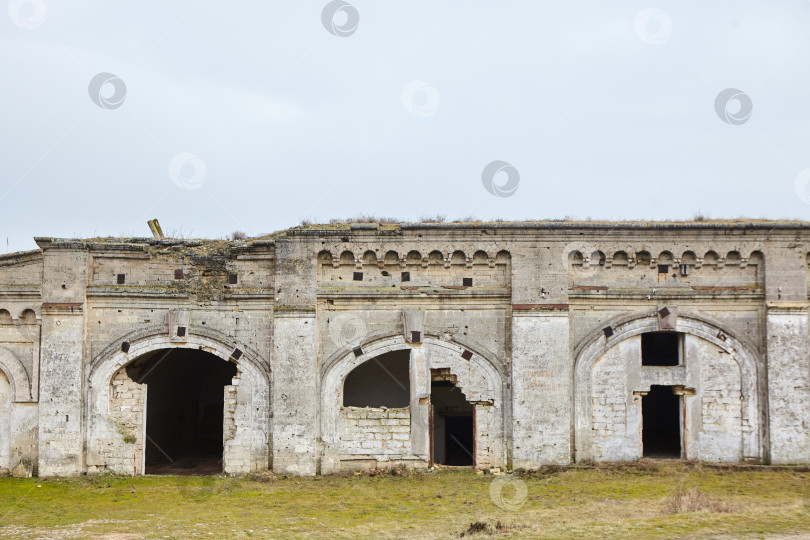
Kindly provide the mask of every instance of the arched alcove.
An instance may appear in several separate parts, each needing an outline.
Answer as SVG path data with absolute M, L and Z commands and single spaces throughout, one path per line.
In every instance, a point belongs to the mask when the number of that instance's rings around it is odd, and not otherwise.
M 381 337 L 362 343 L 362 355 L 348 348 L 341 349 L 324 363 L 321 380 L 321 436 L 324 446 L 321 462 L 321 473 L 336 472 L 354 466 L 383 466 L 383 462 L 427 466 L 430 460 L 429 405 L 433 370 L 444 370 L 475 410 L 475 466 L 481 467 L 505 464 L 504 400 L 503 375 L 490 360 L 461 345 L 438 339 L 435 335 L 424 335 L 420 344 L 407 343 L 401 335 Z M 408 408 L 393 409 L 396 418 L 379 419 L 401 424 L 403 437 L 407 433 L 407 445 L 393 449 L 379 448 L 363 448 L 364 437 L 369 433 L 361 431 L 359 421 L 354 425 L 353 412 L 342 406 L 344 383 L 349 375 L 359 367 L 377 358 L 393 353 L 404 354 L 409 358 L 410 396 Z M 385 411 L 374 409 L 375 415 L 391 414 Z M 407 423 L 403 418 L 407 414 Z
M 762 437 L 762 417 L 757 390 L 759 382 L 758 363 L 752 350 L 729 332 L 710 322 L 680 312 L 675 330 L 685 336 L 684 353 L 687 360 L 676 366 L 641 366 L 641 334 L 659 332 L 659 319 L 657 314 L 639 316 L 611 322 L 612 335 L 607 339 L 600 328 L 589 335 L 575 350 L 575 447 L 577 460 L 592 459 L 624 460 L 640 458 L 641 414 L 642 401 L 654 384 L 667 385 L 683 396 L 685 417 L 691 422 L 685 427 L 699 430 L 684 436 L 685 457 L 713 461 L 757 460 L 763 457 Z M 716 402 L 715 409 L 729 407 L 729 422 L 737 422 L 731 436 L 719 431 L 710 434 L 706 428 L 706 416 L 701 417 L 701 407 Z

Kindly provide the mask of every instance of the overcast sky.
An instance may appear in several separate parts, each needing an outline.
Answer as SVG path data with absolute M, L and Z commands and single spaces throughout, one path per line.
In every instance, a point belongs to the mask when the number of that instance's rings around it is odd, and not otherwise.
M 256 235 L 296 225 L 304 218 L 314 221 L 368 214 L 414 219 L 424 216 L 499 218 L 688 219 L 699 213 L 713 217 L 808 218 L 810 169 L 810 0 L 770 2 L 504 1 L 369 1 L 160 1 L 4 0 L 9 10 L 0 13 L 0 200 L 2 253 L 35 248 L 33 236 L 149 236 L 146 220 L 157 217 L 166 232 L 192 237 L 223 237 L 238 229 Z

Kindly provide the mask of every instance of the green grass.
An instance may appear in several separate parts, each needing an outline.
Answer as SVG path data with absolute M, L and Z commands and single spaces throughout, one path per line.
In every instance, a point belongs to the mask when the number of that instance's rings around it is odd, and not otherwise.
M 525 502 L 518 510 L 499 509 L 489 495 L 493 476 L 481 476 L 465 470 L 375 476 L 279 477 L 85 477 L 73 479 L 0 479 L 0 538 L 127 538 L 252 537 L 397 537 L 457 538 L 477 521 L 484 530 L 476 537 L 633 538 L 660 538 L 701 536 L 758 537 L 768 534 L 810 533 L 810 473 L 806 469 L 718 468 L 675 462 L 644 463 L 628 466 L 554 468 L 518 477 L 528 490 Z M 672 513 L 674 496 L 696 486 L 701 497 L 719 504 L 697 512 Z M 510 485 L 502 491 L 508 502 L 515 493 Z

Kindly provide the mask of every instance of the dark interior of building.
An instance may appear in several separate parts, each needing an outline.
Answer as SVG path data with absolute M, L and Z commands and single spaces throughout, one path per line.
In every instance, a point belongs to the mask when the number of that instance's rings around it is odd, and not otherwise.
M 474 406 L 467 401 L 464 395 L 451 381 L 433 381 L 431 387 L 432 427 L 433 425 L 432 442 L 433 462 L 444 465 L 459 466 L 474 466 Z
M 665 386 L 653 385 L 647 395 L 642 396 L 642 411 L 643 419 L 642 432 L 643 456 L 655 458 L 681 458 L 681 413 L 680 396 L 673 393 L 671 386 Z
M 643 366 L 677 366 L 680 362 L 680 334 L 676 332 L 649 332 L 641 335 L 641 353 Z
M 128 371 L 129 377 L 138 382 L 147 384 L 145 473 L 150 474 L 215 474 L 222 473 L 224 386 L 230 385 L 237 372 L 236 365 L 205 351 L 179 348 L 154 351 L 137 360 Z
M 409 369 L 410 353 L 407 349 L 386 353 L 365 362 L 350 372 L 345 379 L 343 393 L 343 405 L 349 407 L 376 407 L 399 408 L 410 406 L 410 374 Z

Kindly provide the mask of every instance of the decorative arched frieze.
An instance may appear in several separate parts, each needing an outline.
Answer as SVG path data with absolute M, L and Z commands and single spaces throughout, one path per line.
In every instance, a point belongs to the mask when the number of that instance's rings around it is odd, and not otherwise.
M 425 260 L 429 264 L 449 263 L 470 265 L 474 263 L 482 264 L 487 263 L 508 264 L 511 259 L 511 253 L 495 244 L 468 244 L 438 247 L 430 249 L 420 245 L 421 250 L 385 250 L 379 247 L 358 244 L 352 246 L 353 251 L 335 246 L 331 248 L 324 247 L 317 255 L 319 264 L 338 266 L 342 265 L 361 266 L 404 264 L 422 264 Z

